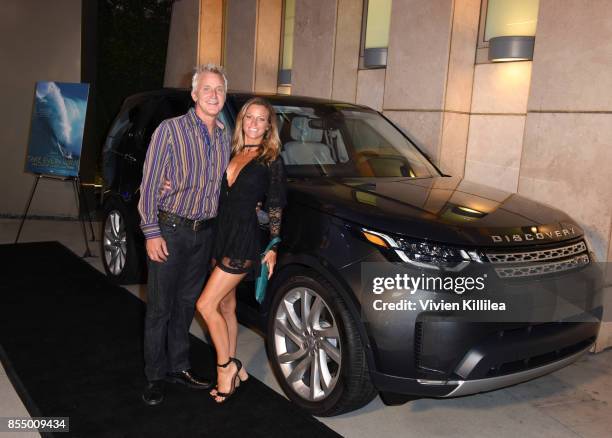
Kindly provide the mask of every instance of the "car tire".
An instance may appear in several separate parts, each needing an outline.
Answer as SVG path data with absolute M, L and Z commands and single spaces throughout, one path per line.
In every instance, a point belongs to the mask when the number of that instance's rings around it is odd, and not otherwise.
M 289 276 L 274 293 L 269 314 L 266 342 L 269 359 L 278 382 L 289 399 L 312 414 L 318 416 L 332 416 L 358 409 L 371 401 L 378 394 L 371 382 L 363 345 L 354 319 L 340 293 L 324 278 L 313 271 L 307 271 Z M 302 318 L 306 311 L 306 321 Z
M 129 215 L 128 210 L 124 203 L 111 197 L 105 204 L 102 226 L 101 241 L 101 257 L 107 277 L 117 284 L 128 284 L 141 283 L 144 279 L 144 261 L 142 251 L 138 251 L 134 234 L 135 220 Z

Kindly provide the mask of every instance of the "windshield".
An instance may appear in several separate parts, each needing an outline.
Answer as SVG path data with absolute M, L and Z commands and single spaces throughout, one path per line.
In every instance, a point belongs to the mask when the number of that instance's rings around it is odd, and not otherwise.
M 283 146 L 281 154 L 289 176 L 300 177 L 329 176 L 352 177 L 399 177 L 420 178 L 438 175 L 438 172 L 403 134 L 377 112 L 349 105 L 337 104 L 312 104 L 312 106 L 285 105 L 276 103 L 274 106 L 277 112 L 279 133 Z

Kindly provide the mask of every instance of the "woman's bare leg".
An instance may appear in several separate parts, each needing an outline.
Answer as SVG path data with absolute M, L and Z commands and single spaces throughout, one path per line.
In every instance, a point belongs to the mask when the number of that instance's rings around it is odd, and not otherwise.
M 234 288 L 220 301 L 220 311 L 226 322 L 228 330 L 229 342 L 229 353 L 231 357 L 236 357 L 238 329 L 238 323 L 236 315 L 236 307 L 237 303 L 236 298 L 236 289 Z M 241 380 L 243 381 L 248 378 L 248 374 L 243 366 L 239 374 Z
M 231 274 L 215 267 L 201 295 L 196 304 L 196 309 L 200 312 L 206 323 L 214 345 L 217 355 L 217 364 L 223 364 L 229 361 L 230 357 L 230 339 L 228 325 L 224 317 L 219 310 L 221 301 L 236 287 L 246 274 Z M 225 368 L 217 367 L 217 387 L 220 392 L 230 392 L 232 385 L 232 377 L 236 372 L 236 365 L 233 363 Z M 217 397 L 216 401 L 222 401 L 223 397 Z M 235 331 L 237 332 L 237 322 Z M 234 351 L 236 342 L 234 341 Z

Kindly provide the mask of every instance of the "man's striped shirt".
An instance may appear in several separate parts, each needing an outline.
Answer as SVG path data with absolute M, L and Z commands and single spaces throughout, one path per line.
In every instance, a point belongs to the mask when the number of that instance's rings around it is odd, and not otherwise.
M 230 157 L 230 136 L 228 130 L 219 123 L 211 136 L 204 122 L 196 114 L 192 107 L 185 115 L 163 121 L 153 133 L 144 164 L 138 208 L 141 218 L 141 228 L 147 240 L 161 235 L 157 217 L 159 209 L 193 220 L 209 219 L 217 215 L 218 199 L 222 178 Z M 165 179 L 170 181 L 171 189 L 161 194 L 160 189 Z

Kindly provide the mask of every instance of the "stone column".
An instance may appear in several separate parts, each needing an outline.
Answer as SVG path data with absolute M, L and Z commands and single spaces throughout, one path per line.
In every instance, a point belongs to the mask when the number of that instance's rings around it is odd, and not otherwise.
M 469 106 L 472 84 L 478 25 L 479 5 L 478 0 L 433 0 L 425 2 L 418 0 L 396 0 L 393 2 L 383 106 L 384 113 L 408 131 L 415 142 L 447 173 L 462 175 L 466 147 L 469 116 Z
M 531 60 L 526 62 L 486 63 L 476 65 L 475 71 L 466 162 L 465 167 L 465 178 L 480 183 L 511 192 L 517 191 L 526 115 L 532 64 Z
M 282 0 L 228 0 L 227 4 L 226 27 L 226 44 L 224 58 L 231 89 L 249 91 L 276 92 L 279 59 Z
M 203 64 L 210 63 L 221 64 L 222 58 L 223 34 L 223 0 L 200 0 L 199 30 L 198 41 L 198 64 Z
M 194 68 L 199 64 L 206 63 L 221 64 L 222 52 L 223 28 L 223 0 L 181 0 L 173 3 L 164 80 L 164 87 L 190 87 Z
M 256 40 L 255 67 L 255 85 L 254 89 L 259 92 L 273 93 L 277 92 L 280 54 L 281 28 L 282 18 L 282 0 L 259 0 Z
M 355 102 L 357 97 L 357 78 L 360 50 L 361 30 L 363 6 L 362 0 L 338 0 L 337 12 L 338 14 L 336 28 L 332 90 L 332 99 L 350 102 Z M 384 78 L 380 85 L 384 87 Z
M 480 0 L 454 0 L 450 49 L 444 107 L 442 118 L 442 130 L 440 142 L 440 153 L 439 166 L 444 173 L 456 176 L 462 176 L 464 172 L 471 108 L 471 98 L 474 79 L 474 64 L 477 40 L 480 9 Z
M 337 0 L 297 0 L 295 15 L 294 56 L 292 70 L 292 94 L 326 98 L 331 98 L 332 92 L 337 12 L 338 4 Z
M 200 0 L 184 0 L 174 2 L 172 6 L 172 13 L 168 43 L 164 81 L 164 87 L 186 87 L 190 86 L 193 69 L 197 63 L 198 51 L 198 34 L 199 22 Z
M 255 56 L 257 20 L 257 10 L 258 2 L 251 0 L 227 0 L 226 23 L 226 35 L 224 59 L 225 66 L 228 76 L 230 88 L 235 90 L 252 91 L 254 87 L 255 75 Z

